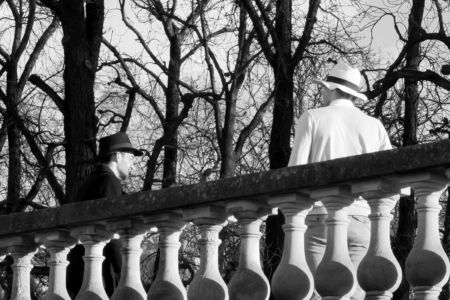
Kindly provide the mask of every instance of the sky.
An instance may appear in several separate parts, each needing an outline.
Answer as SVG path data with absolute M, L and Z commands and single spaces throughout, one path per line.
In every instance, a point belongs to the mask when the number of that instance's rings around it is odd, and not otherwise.
M 115 38 L 120 37 L 120 40 L 116 40 L 120 45 L 124 52 L 130 53 L 139 52 L 138 48 L 134 42 L 135 38 L 134 34 L 129 32 L 122 23 L 118 3 L 118 1 L 105 1 L 107 16 L 105 19 L 105 27 L 106 37 L 111 36 L 114 34 Z M 398 53 L 397 41 L 398 39 L 397 35 L 393 29 L 393 19 L 390 17 L 385 17 L 375 25 L 373 32 L 373 46 L 376 51 L 382 51 L 386 57 L 395 57 Z M 385 0 L 374 0 L 370 1 L 366 0 L 360 2 L 369 2 L 371 5 L 383 7 Z M 300 8 L 307 11 L 308 1 L 298 0 L 301 2 L 297 4 L 296 9 Z M 346 13 L 349 15 L 357 14 L 356 10 L 350 5 L 346 7 Z M 149 30 L 148 26 L 133 22 L 135 26 L 144 32 Z M 156 30 L 152 32 L 156 41 L 158 38 L 158 34 Z M 367 31 L 364 38 L 368 40 L 371 32 Z M 132 17 L 130 9 L 127 9 L 127 13 L 130 18 Z M 350 0 L 340 1 L 344 4 Z M 328 1 L 323 1 L 325 5 Z M 162 35 L 161 39 L 165 39 Z

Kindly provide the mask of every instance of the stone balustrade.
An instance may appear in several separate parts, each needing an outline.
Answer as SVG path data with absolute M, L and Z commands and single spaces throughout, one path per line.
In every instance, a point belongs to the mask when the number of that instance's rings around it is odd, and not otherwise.
M 309 299 L 315 289 L 324 300 L 348 299 L 358 285 L 366 291 L 366 299 L 374 300 L 391 299 L 401 280 L 402 273 L 390 247 L 390 233 L 391 212 L 401 194 L 407 194 L 412 188 L 417 198 L 418 228 L 414 246 L 406 262 L 406 278 L 412 286 L 416 300 L 438 299 L 439 293 L 449 277 L 449 261 L 441 245 L 439 233 L 439 198 L 450 179 L 450 140 L 428 144 L 258 173 L 210 182 L 76 203 L 38 211 L 0 216 L 0 254 L 9 254 L 14 258 L 12 299 L 23 300 L 30 299 L 30 281 L 31 259 L 39 246 L 46 247 L 50 254 L 50 275 L 46 299 L 70 299 L 65 288 L 65 271 L 68 264 L 66 257 L 70 248 L 80 242 L 85 248 L 85 268 L 83 285 L 76 299 L 107 299 L 101 277 L 102 249 L 114 234 L 119 234 L 122 244 L 123 267 L 120 282 L 111 299 L 133 300 L 152 299 L 182 300 L 187 299 L 219 300 L 232 299 L 268 299 L 271 291 L 277 300 Z M 347 208 L 359 196 L 368 200 L 371 210 L 371 237 L 369 251 L 356 271 L 351 263 L 346 242 L 348 221 Z M 260 228 L 266 217 L 278 208 L 285 215 L 285 242 L 281 261 L 270 284 L 263 272 L 259 254 L 261 233 Z M 328 241 L 324 257 L 315 274 L 311 274 L 305 259 L 304 247 L 305 217 L 315 200 L 321 200 L 329 212 L 327 221 Z M 232 214 L 240 227 L 240 255 L 238 268 L 228 285 L 222 279 L 218 267 L 219 233 Z M 178 270 L 178 257 L 180 233 L 187 222 L 192 222 L 200 229 L 200 265 L 187 290 L 183 285 Z M 148 291 L 144 290 L 139 275 L 140 245 L 144 235 L 153 226 L 159 230 L 160 264 L 156 278 Z

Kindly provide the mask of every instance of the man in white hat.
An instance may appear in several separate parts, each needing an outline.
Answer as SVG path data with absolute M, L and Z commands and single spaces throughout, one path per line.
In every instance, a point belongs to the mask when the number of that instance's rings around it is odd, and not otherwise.
M 295 139 L 289 162 L 289 166 L 306 164 L 383 150 L 392 148 L 387 132 L 379 120 L 367 115 L 354 106 L 354 101 L 358 99 L 367 100 L 366 96 L 359 91 L 361 76 L 359 71 L 343 63 L 338 63 L 333 68 L 325 80 L 315 80 L 314 83 L 319 84 L 322 88 L 323 107 L 304 112 L 296 125 Z M 351 205 L 348 212 L 350 221 L 348 232 L 348 244 L 351 259 L 356 269 L 367 251 L 370 239 L 370 223 L 368 217 L 370 209 L 366 201 L 360 198 Z M 307 229 L 305 236 L 305 250 L 307 262 L 310 270 L 314 274 L 325 252 L 327 234 L 325 220 L 327 216 L 327 211 L 321 202 L 316 202 L 306 219 Z M 351 299 L 364 299 L 364 293 L 359 286 Z M 320 299 L 316 292 L 313 298 Z

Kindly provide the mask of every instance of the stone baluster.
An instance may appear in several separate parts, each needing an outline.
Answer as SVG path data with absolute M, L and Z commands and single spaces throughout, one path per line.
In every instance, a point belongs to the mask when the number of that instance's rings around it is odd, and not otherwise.
M 6 249 L 0 248 L 0 262 L 3 262 L 6 256 Z M 0 299 L 6 299 L 6 291 L 3 289 L 1 285 L 0 286 Z M 2 241 L 0 239 L 0 245 Z
M 37 248 L 33 238 L 29 236 L 17 236 L 5 239 L 2 239 L 1 244 L 7 249 L 7 253 L 10 253 L 13 258 L 14 262 L 12 266 L 13 276 L 11 295 L 11 300 L 31 300 L 30 287 L 30 272 L 32 268 L 31 260 Z
M 349 190 L 342 187 L 331 187 L 313 191 L 309 194 L 311 198 L 322 201 L 328 212 L 328 216 L 326 220 L 327 228 L 327 244 L 323 259 L 319 265 L 314 276 L 316 289 L 323 299 L 330 300 L 340 299 L 344 300 L 349 299 L 351 295 L 355 292 L 357 285 L 356 280 L 356 272 L 349 255 L 347 241 L 349 220 L 348 215 L 348 206 L 352 204 L 354 199 Z
M 178 257 L 179 249 L 181 244 L 179 240 L 182 229 L 185 225 L 181 215 L 173 213 L 149 217 L 148 222 L 157 226 L 159 234 L 159 244 L 160 254 L 158 271 L 155 280 L 149 289 L 147 299 L 187 300 L 187 295 L 186 290 L 183 285 L 179 274 Z
M 120 279 L 118 284 L 110 300 L 118 300 L 122 299 L 133 300 L 143 300 L 147 298 L 147 296 L 141 280 L 140 263 L 140 257 L 142 252 L 141 245 L 147 226 L 141 221 L 128 219 L 126 220 L 110 222 L 107 227 L 110 232 L 114 232 L 119 233 L 121 244 L 122 265 Z
M 395 183 L 379 179 L 355 184 L 351 185 L 353 194 L 361 194 L 367 200 L 371 210 L 369 217 L 371 221 L 371 232 L 369 249 L 366 255 L 361 262 L 357 271 L 357 276 L 359 284 L 366 293 L 365 300 L 388 300 L 392 298 L 394 292 L 399 286 L 401 282 L 402 274 L 401 268 L 392 251 L 390 240 L 390 223 L 392 219 L 391 211 L 394 207 L 399 198 L 398 193 L 399 189 Z M 409 194 L 409 188 L 399 191 L 404 195 Z
M 305 259 L 304 236 L 306 230 L 305 219 L 308 212 L 311 208 L 312 202 L 309 198 L 297 193 L 281 195 L 272 198 L 269 203 L 274 207 L 278 206 L 285 218 L 285 223 L 283 227 L 285 234 L 283 254 L 280 263 L 273 276 L 272 281 L 272 292 L 277 300 L 300 299 L 310 299 L 314 289 L 314 280 Z
M 228 212 L 234 214 L 241 229 L 240 238 L 241 238 L 240 249 L 239 267 L 233 276 L 228 285 L 230 300 L 237 300 L 241 299 L 252 300 L 261 300 L 268 299 L 270 295 L 270 285 L 261 267 L 260 254 L 260 239 L 262 235 L 260 231 L 261 222 L 266 218 L 270 210 L 266 207 L 262 207 L 253 202 L 247 201 L 230 202 L 227 206 Z
M 219 238 L 219 233 L 226 223 L 227 216 L 224 208 L 216 206 L 208 206 L 192 209 L 187 209 L 183 211 L 184 219 L 192 222 L 199 227 L 201 237 L 198 242 L 200 250 L 200 266 L 192 281 L 188 290 L 187 295 L 189 300 L 195 300 L 199 299 L 206 300 L 228 300 L 229 298 L 227 286 L 220 274 L 218 264 L 218 248 L 221 242 Z
M 88 300 L 92 299 L 101 300 L 107 300 L 108 297 L 104 288 L 102 276 L 102 263 L 104 259 L 103 253 L 103 249 L 111 237 L 111 233 L 107 232 L 104 225 L 96 224 L 94 225 L 89 225 L 75 228 L 71 230 L 71 235 L 78 238 L 80 242 L 85 248 L 85 254 L 83 258 L 85 263 L 82 285 L 75 299 L 76 300 Z
M 50 254 L 50 258 L 48 262 L 50 269 L 48 288 L 45 296 L 45 300 L 71 300 L 66 288 L 66 269 L 68 265 L 67 255 L 71 247 L 76 243 L 75 239 L 71 237 L 69 231 L 60 230 L 55 231 L 38 233 L 35 238 L 36 243 L 42 243 L 48 250 Z
M 431 173 L 424 173 L 411 184 L 415 195 L 418 199 L 417 209 L 418 219 L 418 225 L 416 238 L 412 250 L 407 258 L 405 270 L 407 280 L 411 284 L 416 300 L 437 300 L 444 284 L 446 284 L 449 278 L 449 261 L 440 241 L 439 230 L 439 214 L 441 207 L 438 202 L 442 192 L 446 187 L 447 178 Z

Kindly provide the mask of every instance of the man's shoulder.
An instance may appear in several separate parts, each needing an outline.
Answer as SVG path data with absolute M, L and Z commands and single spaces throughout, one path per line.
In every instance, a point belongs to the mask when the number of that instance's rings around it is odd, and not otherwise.
M 330 110 L 328 106 L 324 107 L 319 107 L 306 110 L 303 114 L 306 116 L 311 117 L 315 116 L 320 115 Z
M 98 168 L 86 178 L 81 185 L 76 198 L 76 201 L 82 201 L 96 199 L 105 197 L 109 196 L 120 195 L 122 191 L 122 185 L 120 181 L 117 177 L 106 170 L 101 169 Z
M 312 118 L 317 118 L 327 116 L 337 116 L 342 115 L 347 116 L 357 114 L 365 114 L 358 109 L 358 108 L 350 106 L 349 107 L 335 106 L 323 106 L 325 107 L 320 107 L 311 109 L 307 111 L 305 111 L 305 114 L 307 114 Z
M 101 166 L 94 169 L 94 171 L 86 178 L 85 183 L 92 182 L 100 182 L 98 183 L 105 182 L 103 183 L 112 182 L 119 182 L 120 184 L 120 180 L 116 177 L 113 172 L 109 170 L 105 167 Z
M 88 184 L 111 185 L 116 185 L 121 186 L 121 182 L 111 171 L 104 167 L 102 167 L 95 169 L 88 177 L 85 181 Z

